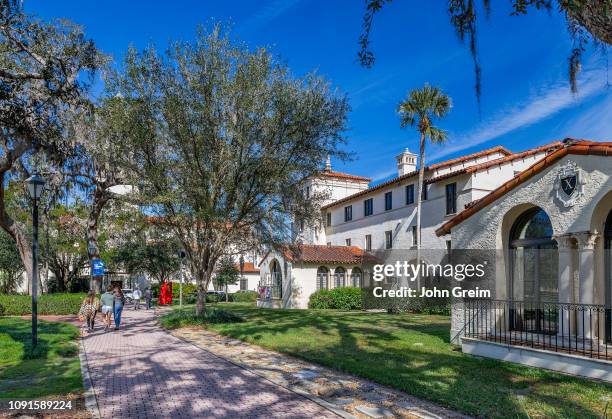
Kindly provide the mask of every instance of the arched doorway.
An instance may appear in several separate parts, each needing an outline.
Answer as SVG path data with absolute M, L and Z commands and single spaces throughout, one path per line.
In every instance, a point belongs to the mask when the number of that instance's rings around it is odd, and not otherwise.
M 605 267 L 604 271 L 605 291 L 605 308 L 606 306 L 605 315 L 605 339 L 607 343 L 612 343 L 612 209 L 608 214 L 604 229 L 604 253 L 605 251 L 604 259 Z
M 329 278 L 329 272 L 328 268 L 322 266 L 317 269 L 317 290 L 323 289 L 327 289 L 328 288 Z
M 278 299 L 282 298 L 282 273 L 280 265 L 278 261 L 275 258 L 272 262 L 270 270 L 271 275 L 272 291 L 272 298 Z
M 552 239 L 553 231 L 550 219 L 544 210 L 538 207 L 527 210 L 519 216 L 511 228 L 509 240 L 511 268 L 511 277 L 509 295 L 513 302 L 511 317 L 511 327 L 516 330 L 524 330 L 542 333 L 557 333 L 557 320 L 556 308 L 552 312 L 549 306 L 544 310 L 545 303 L 558 303 L 558 256 L 557 243 Z
M 362 284 L 363 273 L 361 269 L 357 267 L 356 267 L 352 269 L 351 274 L 351 283 L 353 287 L 355 287 L 360 288 Z
M 334 272 L 334 287 L 336 288 L 345 287 L 346 273 L 345 269 L 341 267 L 337 267 Z

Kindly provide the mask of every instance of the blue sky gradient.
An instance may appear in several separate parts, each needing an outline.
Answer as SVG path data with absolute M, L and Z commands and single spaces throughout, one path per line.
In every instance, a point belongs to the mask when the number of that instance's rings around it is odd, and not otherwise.
M 192 40 L 199 25 L 215 21 L 232 24 L 234 36 L 251 47 L 267 46 L 299 76 L 315 69 L 348 97 L 353 110 L 349 114 L 348 149 L 355 156 L 351 162 L 333 162 L 334 169 L 371 177 L 379 181 L 396 173 L 394 156 L 407 147 L 414 151 L 419 147 L 416 131 L 400 129 L 396 107 L 407 92 L 428 82 L 441 88 L 453 98 L 453 110 L 438 126 L 449 132 L 449 142 L 442 146 L 428 146 L 428 163 L 455 157 L 500 144 L 517 151 L 567 137 L 612 141 L 612 90 L 608 84 L 607 53 L 588 48 L 579 82 L 579 94 L 571 95 L 567 79 L 567 58 L 572 46 L 563 16 L 555 10 L 549 13 L 533 10 L 526 16 L 511 17 L 510 1 L 493 2 L 490 18 L 480 11 L 478 40 L 482 69 L 482 111 L 479 117 L 474 90 L 473 66 L 468 48 L 459 41 L 449 21 L 445 0 L 422 2 L 395 0 L 376 16 L 371 40 L 377 61 L 372 69 L 361 68 L 356 59 L 364 2 L 352 0 L 318 1 L 314 0 L 208 1 L 129 1 L 107 0 L 103 2 L 25 0 L 26 10 L 43 18 L 67 18 L 81 24 L 102 50 L 120 61 L 129 44 L 141 49 L 150 44 L 162 49 L 172 40 Z

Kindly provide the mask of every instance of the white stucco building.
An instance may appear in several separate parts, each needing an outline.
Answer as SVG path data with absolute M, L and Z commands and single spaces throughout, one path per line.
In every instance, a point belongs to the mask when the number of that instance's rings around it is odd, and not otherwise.
M 369 253 L 384 253 L 393 249 L 416 250 L 416 185 L 418 178 L 416 155 L 406 150 L 396 157 L 397 177 L 368 188 L 368 178 L 333 171 L 329 161 L 322 172 L 308 181 L 305 187 L 305 194 L 325 192 L 328 198 L 322 209 L 323 224 L 311 230 L 294 224 L 294 238 L 314 252 L 318 249 L 323 252 L 325 247 L 354 247 Z M 428 166 L 425 172 L 425 188 L 421 224 L 421 249 L 437 249 L 437 255 L 450 248 L 450 237 L 438 237 L 435 230 L 467 206 L 482 198 L 500 185 L 562 146 L 562 142 L 555 142 L 516 154 L 500 146 Z M 318 281 L 318 267 L 311 266 L 298 269 L 294 266 L 281 277 L 276 276 L 283 285 L 276 284 L 270 268 L 274 259 L 279 266 L 283 267 L 290 262 L 283 254 L 269 253 L 262 261 L 261 275 L 263 287 L 276 287 L 291 293 L 293 289 L 299 290 L 300 296 L 296 298 L 289 297 L 263 303 L 277 307 L 306 308 L 309 294 L 325 281 Z M 334 267 L 321 264 L 320 268 L 328 268 L 329 274 L 328 288 L 334 287 L 336 271 Z M 371 286 L 366 270 L 363 266 L 364 277 L 360 285 Z M 340 272 L 348 270 L 349 266 L 342 266 Z M 273 294 L 269 293 L 269 300 L 274 300 Z
M 443 224 L 437 232 L 441 238 L 450 239 L 453 249 L 495 249 L 497 253 L 492 299 L 484 301 L 457 301 L 453 306 L 451 338 L 468 352 L 612 381 L 612 142 L 567 141 L 551 154 L 498 187 L 482 199 Z

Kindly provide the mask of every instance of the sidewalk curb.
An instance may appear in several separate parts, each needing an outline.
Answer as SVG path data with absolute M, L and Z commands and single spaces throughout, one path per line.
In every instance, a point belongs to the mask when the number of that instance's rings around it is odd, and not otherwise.
M 298 395 L 310 400 L 337 415 L 345 419 L 355 419 L 355 417 L 349 413 L 322 399 L 298 388 L 291 386 L 287 386 L 274 381 L 252 369 L 244 365 L 223 357 L 197 345 L 190 341 L 182 337 L 174 335 L 160 325 L 158 320 L 160 328 L 170 335 L 201 350 L 209 353 L 217 358 L 221 359 L 262 378 L 272 384 L 283 388 Z
M 82 334 L 79 339 L 80 351 L 79 350 L 80 365 L 84 388 L 85 405 L 87 409 L 91 414 L 94 419 L 100 419 L 101 417 L 97 400 L 89 371 L 88 363 L 83 340 Z

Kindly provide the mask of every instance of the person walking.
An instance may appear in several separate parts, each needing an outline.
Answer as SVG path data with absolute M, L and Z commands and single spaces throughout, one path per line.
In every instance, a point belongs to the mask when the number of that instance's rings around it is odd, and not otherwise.
M 104 330 L 106 331 L 110 328 L 111 322 L 111 316 L 113 313 L 114 296 L 113 291 L 113 287 L 109 285 L 106 291 L 100 298 L 101 306 L 101 310 L 103 317 L 103 321 L 105 326 Z
M 93 332 L 94 330 L 96 312 L 98 311 L 100 303 L 98 299 L 94 290 L 90 290 L 85 298 L 82 303 L 79 312 L 79 319 L 85 322 L 85 326 L 87 327 L 87 332 Z
M 146 310 L 151 309 L 152 305 L 152 302 L 153 294 L 150 286 L 148 286 L 144 293 L 145 300 L 146 304 Z
M 120 287 L 116 287 L 114 291 L 114 300 L 113 309 L 115 326 L 115 330 L 118 330 L 121 322 L 121 316 L 125 302 L 125 297 Z
M 136 310 L 140 309 L 140 300 L 142 296 L 142 293 L 137 284 L 136 287 L 136 288 L 132 294 L 133 295 L 134 305 L 134 310 Z

